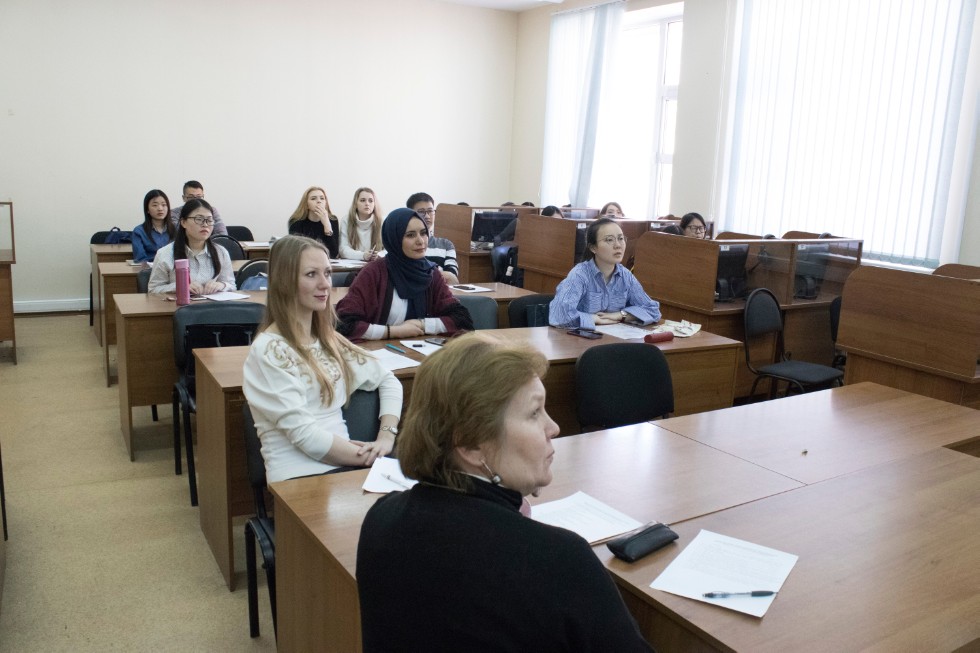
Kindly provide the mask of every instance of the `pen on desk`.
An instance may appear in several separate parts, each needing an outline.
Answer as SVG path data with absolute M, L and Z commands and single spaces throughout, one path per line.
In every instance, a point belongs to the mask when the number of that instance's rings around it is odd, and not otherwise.
M 401 353 L 407 353 L 402 349 L 392 344 L 388 343 L 384 346 L 396 352 Z
M 751 591 L 749 592 L 711 592 L 702 594 L 704 598 L 712 598 L 716 599 L 738 597 L 766 597 L 773 596 L 777 593 L 774 591 Z
M 411 490 L 411 487 L 405 483 L 389 474 L 386 473 L 381 475 L 391 482 L 402 487 L 407 490 Z

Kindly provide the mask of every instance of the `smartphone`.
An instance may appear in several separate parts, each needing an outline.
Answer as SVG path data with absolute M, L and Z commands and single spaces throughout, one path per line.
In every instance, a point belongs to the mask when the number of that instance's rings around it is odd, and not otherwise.
M 472 291 L 477 289 L 473 286 L 465 285 L 457 285 L 453 286 L 453 287 L 460 290 L 463 290 Z
M 448 339 L 441 337 L 434 337 L 432 338 L 426 338 L 424 341 L 427 343 L 435 345 L 440 346 L 444 345 Z
M 602 334 L 597 332 L 585 329 L 575 328 L 576 329 L 571 329 L 566 332 L 567 334 L 582 337 L 588 339 L 598 339 L 602 337 Z

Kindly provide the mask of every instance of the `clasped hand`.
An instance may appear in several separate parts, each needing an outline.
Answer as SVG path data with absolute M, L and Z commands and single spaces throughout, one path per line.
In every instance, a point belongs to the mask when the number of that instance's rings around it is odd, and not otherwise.
M 595 315 L 594 320 L 595 324 L 600 325 L 605 325 L 619 323 L 624 321 L 622 314 L 619 312 L 600 312 Z
M 422 319 L 410 319 L 398 325 L 394 325 L 390 327 L 390 335 L 394 338 L 408 338 L 420 336 L 425 334 L 424 323 Z

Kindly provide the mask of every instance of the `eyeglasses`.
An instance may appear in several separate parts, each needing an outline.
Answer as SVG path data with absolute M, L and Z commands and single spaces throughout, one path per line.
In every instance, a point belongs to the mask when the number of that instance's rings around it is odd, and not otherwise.
M 433 208 L 429 208 L 427 209 L 420 209 L 415 211 L 418 215 L 423 217 L 428 216 L 434 216 L 437 211 Z
M 697 234 L 703 234 L 707 231 L 705 227 L 692 226 L 688 225 L 687 229 L 692 231 Z
M 623 235 L 618 236 L 608 236 L 601 239 L 601 243 L 602 242 L 608 245 L 612 245 L 616 243 L 623 244 L 627 241 L 626 237 Z
M 215 220 L 211 217 L 195 216 L 191 218 L 197 225 L 202 226 L 212 226 L 215 224 Z

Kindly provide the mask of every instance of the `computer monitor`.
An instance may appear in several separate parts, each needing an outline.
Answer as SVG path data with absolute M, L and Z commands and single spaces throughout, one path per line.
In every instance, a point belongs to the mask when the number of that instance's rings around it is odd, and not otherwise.
M 483 211 L 474 213 L 471 241 L 475 243 L 493 243 L 495 237 L 499 235 L 511 222 L 517 218 L 517 214 L 512 211 Z
M 749 244 L 725 244 L 719 246 L 716 282 L 716 291 L 717 301 L 728 302 L 745 297 L 748 290 L 746 270 L 746 265 L 748 258 Z
M 809 299 L 816 299 L 820 291 L 821 284 L 825 276 L 827 263 L 829 256 L 830 244 L 816 244 L 802 243 L 797 246 L 797 256 L 796 261 L 794 298 Z

